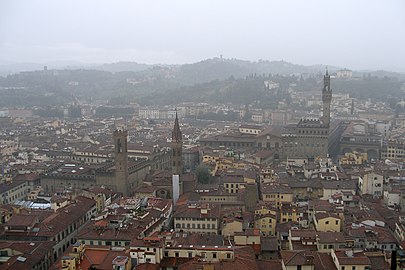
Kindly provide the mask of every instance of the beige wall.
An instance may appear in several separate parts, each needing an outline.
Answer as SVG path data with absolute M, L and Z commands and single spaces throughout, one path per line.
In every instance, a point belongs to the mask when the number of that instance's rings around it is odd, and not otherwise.
M 227 223 L 223 226 L 222 231 L 222 235 L 226 238 L 229 236 L 234 236 L 235 232 L 243 232 L 243 226 L 242 222 L 238 221 L 232 221 L 234 222 Z
M 256 228 L 260 229 L 261 233 L 265 234 L 263 235 L 273 236 L 275 235 L 275 231 L 277 222 L 275 218 L 269 217 L 263 217 L 256 220 L 255 221 L 255 228 Z
M 333 232 L 340 232 L 341 230 L 341 220 L 337 218 L 331 217 L 326 217 L 328 218 L 323 218 L 319 220 L 316 220 L 316 218 L 314 218 L 315 227 L 317 231 L 321 231 L 326 232 L 330 231 Z
M 211 220 L 209 220 L 205 218 L 197 220 L 196 219 L 188 218 L 183 218 L 175 217 L 174 220 L 174 226 L 176 231 L 184 230 L 185 232 L 202 233 L 218 234 L 219 230 L 219 223 L 217 218 L 208 218 Z
M 260 236 L 252 235 L 253 236 L 240 235 L 239 236 L 235 236 L 234 239 L 236 245 L 248 245 L 259 244 L 261 243 L 260 238 Z
M 175 247 L 168 249 L 164 251 L 167 252 L 168 256 L 174 258 L 174 257 L 187 258 L 198 256 L 204 257 L 207 262 L 217 262 L 221 260 L 230 260 L 234 258 L 234 254 L 232 250 L 233 249 L 220 250 L 217 248 L 212 249 L 199 247 L 200 248 L 197 248 L 193 246 L 194 247 L 187 247 L 179 248 L 181 247 L 175 248 Z

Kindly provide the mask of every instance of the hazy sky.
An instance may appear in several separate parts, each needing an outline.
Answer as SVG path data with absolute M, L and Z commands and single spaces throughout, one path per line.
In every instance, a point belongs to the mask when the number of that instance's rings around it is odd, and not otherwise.
M 222 55 L 226 58 L 284 60 L 300 64 L 326 64 L 357 69 L 381 69 L 405 71 L 405 0 L 340 0 L 336 1 L 318 0 L 275 1 L 199 0 L 147 0 L 143 1 L 129 0 L 112 0 L 108 1 L 94 0 L 0 0 L 0 63 L 17 62 L 37 62 L 44 63 L 62 60 L 86 62 L 90 63 L 99 62 L 134 61 L 146 63 L 187 63 Z

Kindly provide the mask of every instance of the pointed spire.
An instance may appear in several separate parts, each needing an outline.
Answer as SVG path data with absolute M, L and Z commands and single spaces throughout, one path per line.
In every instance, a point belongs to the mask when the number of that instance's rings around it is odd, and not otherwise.
M 178 120 L 177 109 L 176 110 L 176 114 L 175 119 L 174 128 L 172 132 L 172 141 L 181 141 L 182 139 L 182 134 L 180 129 Z
M 328 71 L 328 67 L 326 65 L 326 76 L 329 76 Z

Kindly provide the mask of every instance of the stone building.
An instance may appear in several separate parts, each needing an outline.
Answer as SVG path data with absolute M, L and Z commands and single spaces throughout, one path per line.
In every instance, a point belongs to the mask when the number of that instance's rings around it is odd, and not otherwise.
M 98 187 L 102 186 L 121 193 L 125 196 L 130 195 L 130 191 L 141 184 L 143 180 L 151 168 L 151 163 L 147 160 L 138 160 L 128 159 L 127 138 L 128 134 L 126 130 L 116 130 L 113 135 L 114 137 L 114 147 L 115 161 L 102 164 L 87 165 L 80 163 L 65 163 L 56 165 L 41 175 L 41 185 L 45 191 L 51 193 L 67 189 L 80 189 Z
M 286 127 L 282 135 L 282 140 L 283 154 L 284 158 L 289 157 L 309 158 L 310 157 L 326 157 L 328 154 L 330 127 L 330 109 L 332 97 L 332 90 L 330 84 L 330 77 L 327 71 L 324 77 L 324 84 L 322 92 L 323 111 L 321 119 L 315 118 L 302 118 L 297 125 L 289 126 Z

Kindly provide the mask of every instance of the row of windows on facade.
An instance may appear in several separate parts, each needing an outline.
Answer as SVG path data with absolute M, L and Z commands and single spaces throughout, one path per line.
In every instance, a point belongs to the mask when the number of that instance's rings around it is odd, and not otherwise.
M 311 143 L 311 144 L 309 143 L 305 144 L 301 143 L 300 146 L 302 147 L 306 146 L 307 147 L 325 147 L 325 144 L 315 143 L 317 144 Z M 285 146 L 296 147 L 298 146 L 298 143 L 297 142 L 293 143 L 295 142 L 284 142 Z
M 75 229 L 76 231 L 77 226 L 76 223 L 74 223 L 72 224 L 63 231 L 58 234 L 58 235 L 53 238 L 52 237 L 52 241 L 56 241 L 59 242 L 65 238 L 65 236 L 67 236 L 71 234 Z
M 298 130 L 298 133 L 301 134 L 317 134 L 326 135 L 327 133 L 327 131 L 325 130 Z
M 227 199 L 225 198 L 209 197 L 207 197 L 209 198 L 205 197 L 201 197 L 201 200 L 204 201 L 224 201 Z
M 182 224 L 178 223 L 176 224 L 176 228 L 180 228 L 195 229 L 216 229 L 216 224 L 200 224 L 180 223 Z
M 10 190 L 8 191 L 11 192 L 17 191 L 17 190 L 25 187 L 28 186 L 26 183 L 22 183 L 24 184 L 18 186 L 18 187 L 13 188 Z
M 25 194 L 29 193 L 26 191 L 23 192 L 19 192 L 19 193 L 14 195 L 9 198 L 10 202 L 12 202 L 18 199 L 19 198 L 21 198 L 25 196 Z M 7 204 L 8 202 L 7 201 L 9 200 L 5 199 L 4 198 L 4 202 Z M 3 197 L 9 196 L 8 195 L 6 192 L 5 196 L 3 193 Z
M 214 253 L 210 253 L 212 254 L 212 258 L 216 259 L 217 258 L 217 254 L 216 252 L 212 252 Z M 231 253 L 226 253 L 226 255 L 227 259 L 231 259 L 232 256 Z M 188 252 L 188 258 L 193 258 L 193 252 Z M 199 255 L 203 258 L 206 258 L 206 253 L 204 252 Z M 169 252 L 167 251 L 165 251 L 165 257 L 169 257 Z M 179 252 L 175 252 L 175 257 L 180 257 L 180 256 Z
M 220 142 L 219 145 L 222 146 L 234 146 L 243 147 L 247 146 L 245 147 L 250 147 L 254 145 L 254 143 L 240 143 L 238 142 L 236 143 Z M 216 143 L 207 142 L 203 144 L 205 145 L 203 146 L 214 146 L 212 145 Z
M 83 158 L 79 157 L 77 158 L 73 157 L 72 160 L 82 161 L 85 162 L 90 162 L 92 163 L 97 162 L 95 163 L 100 163 L 105 161 L 105 158 L 100 160 L 101 159 L 96 159 L 95 162 L 93 158 Z
M 130 245 L 130 241 L 97 241 L 90 240 L 88 241 L 89 245 L 95 245 L 95 244 L 99 246 L 103 246 L 103 242 L 105 246 L 128 246 Z M 80 241 L 84 244 L 86 244 L 86 241 L 87 240 L 82 240 Z M 156 249 L 153 250 L 156 251 Z
M 233 187 L 239 188 L 239 184 L 225 184 L 225 187 L 228 188 L 235 188 Z
M 396 149 L 398 150 L 393 149 L 389 149 L 388 152 L 391 153 L 404 153 L 404 150 L 400 149 L 401 150 Z
M 325 221 L 325 225 L 329 225 L 331 223 L 329 221 Z M 337 225 L 339 225 L 339 220 L 336 220 L 335 223 Z
M 288 212 L 282 212 L 281 215 L 284 216 L 292 216 L 292 213 L 290 212 L 286 213 Z M 260 211 L 255 211 L 257 212 L 254 214 L 259 215 L 261 214 Z M 282 220 L 285 221 L 285 219 Z M 271 223 L 271 218 L 270 221 Z
M 176 217 L 176 220 L 185 220 L 200 221 L 217 221 L 217 218 L 196 218 L 192 217 L 194 218 L 186 217 Z
M 275 195 L 276 194 L 269 194 L 271 195 L 267 194 L 264 196 L 267 198 L 277 198 L 275 197 L 279 198 L 284 199 L 284 196 L 279 194 Z

